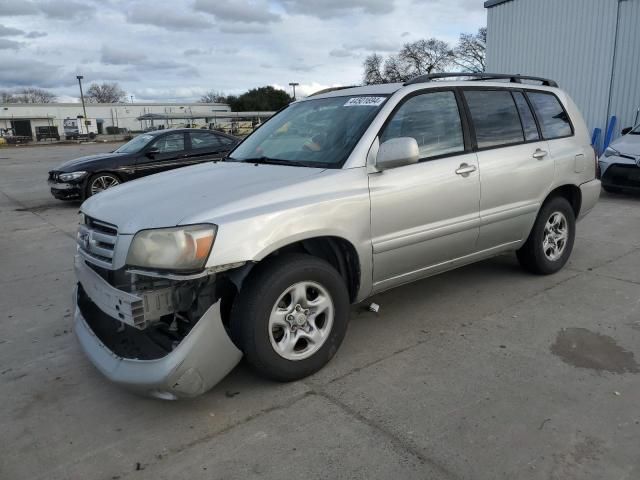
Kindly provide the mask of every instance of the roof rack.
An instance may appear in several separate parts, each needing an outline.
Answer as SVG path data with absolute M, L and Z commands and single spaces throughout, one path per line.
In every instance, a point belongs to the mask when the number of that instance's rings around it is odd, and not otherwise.
M 356 87 L 356 85 L 353 85 L 349 86 L 342 86 L 326 88 L 315 92 L 307 96 L 309 97 L 329 93 L 335 91 L 352 88 Z
M 481 73 L 452 72 L 450 73 L 437 73 L 422 75 L 416 77 L 404 83 L 405 86 L 420 83 L 428 82 L 436 79 L 440 79 L 458 77 L 468 77 L 477 80 L 490 80 L 507 79 L 512 83 L 523 83 L 522 80 L 527 80 L 540 82 L 542 86 L 558 87 L 558 84 L 553 80 L 537 77 L 517 74 Z

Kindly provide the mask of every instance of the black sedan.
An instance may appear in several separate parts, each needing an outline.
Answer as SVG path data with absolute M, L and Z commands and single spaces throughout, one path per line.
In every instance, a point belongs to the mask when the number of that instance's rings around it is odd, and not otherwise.
M 217 131 L 188 129 L 168 129 L 141 134 L 111 153 L 86 156 L 66 162 L 50 172 L 48 182 L 53 196 L 58 199 L 84 199 L 99 192 L 124 182 L 163 171 L 224 157 L 239 142 L 238 138 Z

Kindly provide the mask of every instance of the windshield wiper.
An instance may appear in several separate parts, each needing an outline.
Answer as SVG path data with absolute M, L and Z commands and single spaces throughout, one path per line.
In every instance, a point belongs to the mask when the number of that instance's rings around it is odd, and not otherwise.
M 234 159 L 235 161 L 239 161 L 247 163 L 262 164 L 278 165 L 293 166 L 305 167 L 318 168 L 327 168 L 328 165 L 327 162 L 299 161 L 297 160 L 287 160 L 272 158 L 265 156 L 249 158 L 238 160 Z

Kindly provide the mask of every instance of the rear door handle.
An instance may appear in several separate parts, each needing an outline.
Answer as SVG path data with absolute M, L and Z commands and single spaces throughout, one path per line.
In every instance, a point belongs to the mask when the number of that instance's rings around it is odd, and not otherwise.
M 476 171 L 476 167 L 474 165 L 470 165 L 466 163 L 462 163 L 459 167 L 455 172 L 455 173 L 464 177 L 468 176 L 471 173 Z
M 540 149 L 538 148 L 532 155 L 533 158 L 540 160 L 547 156 L 548 152 Z

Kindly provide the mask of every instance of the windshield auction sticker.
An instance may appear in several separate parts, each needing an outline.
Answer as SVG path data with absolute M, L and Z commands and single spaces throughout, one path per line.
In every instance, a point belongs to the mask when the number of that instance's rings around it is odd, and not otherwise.
M 386 97 L 363 96 L 361 97 L 353 97 L 348 100 L 344 105 L 345 107 L 354 106 L 371 106 L 376 107 L 380 105 L 385 101 Z

